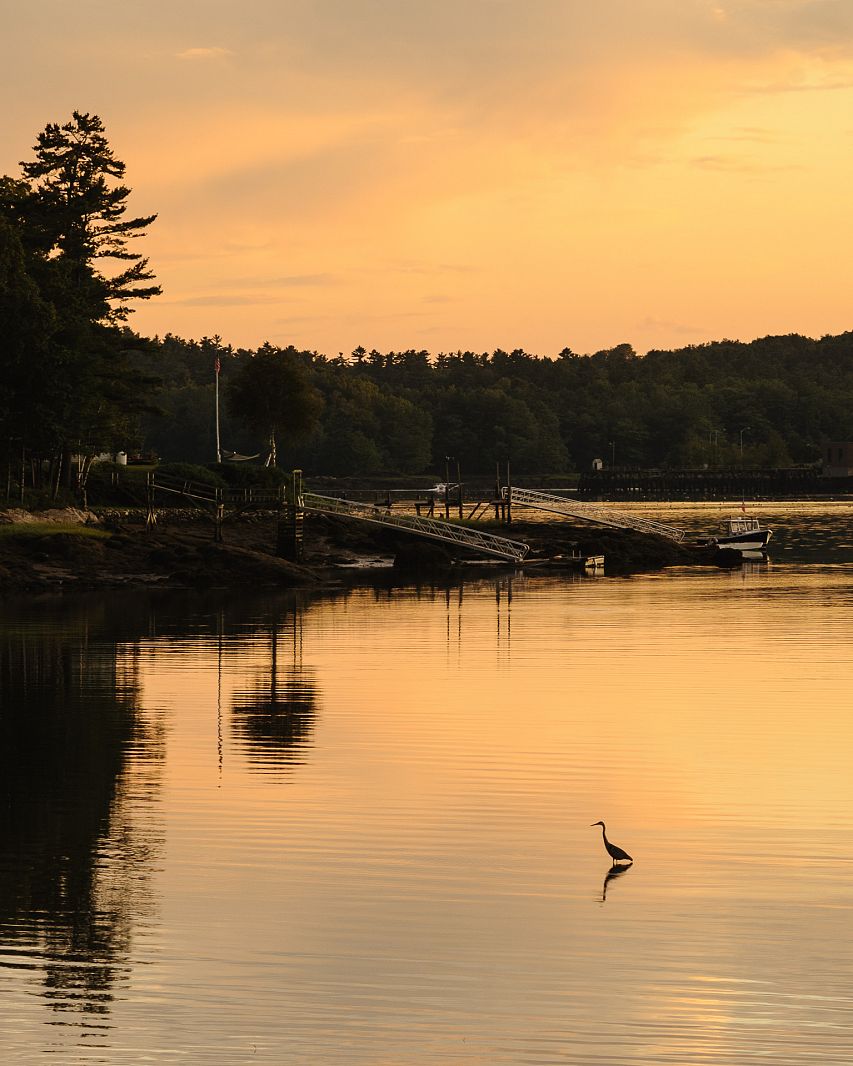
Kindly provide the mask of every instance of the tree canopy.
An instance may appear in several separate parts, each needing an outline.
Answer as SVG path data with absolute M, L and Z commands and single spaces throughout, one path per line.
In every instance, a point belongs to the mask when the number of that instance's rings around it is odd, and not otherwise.
M 312 386 L 306 369 L 293 349 L 281 350 L 267 343 L 252 358 L 244 362 L 229 384 L 228 395 L 231 409 L 240 421 L 263 432 L 270 445 L 269 464 L 275 467 L 277 459 L 277 439 L 282 438 L 298 440 L 308 436 L 316 424 L 322 405 L 322 399 L 318 391 Z
M 0 413 L 8 438 L 19 438 L 32 454 L 55 458 L 69 483 L 71 451 L 84 455 L 125 446 L 136 434 L 137 415 L 150 404 L 151 383 L 128 361 L 128 350 L 142 342 L 119 324 L 129 316 L 132 302 L 160 294 L 145 257 L 129 248 L 129 242 L 142 236 L 155 216 L 125 217 L 130 189 L 121 183 L 126 167 L 113 153 L 100 117 L 75 111 L 66 124 L 50 123 L 38 136 L 32 159 L 21 164 L 21 176 L 0 177 Z M 112 271 L 102 268 L 111 260 L 119 266 Z
M 301 467 L 311 474 L 443 474 L 447 454 L 459 460 L 465 474 L 492 474 L 496 462 L 510 458 L 518 474 L 558 474 L 589 469 L 594 457 L 624 468 L 739 466 L 742 431 L 745 464 L 778 467 L 818 461 L 824 439 L 853 439 L 853 333 L 816 340 L 796 335 L 765 338 L 748 343 L 725 341 L 639 356 L 627 344 L 585 356 L 565 350 L 554 360 L 519 351 L 430 353 L 420 350 L 381 353 L 357 348 L 351 357 L 328 358 L 312 351 L 285 350 L 325 403 L 309 435 L 284 441 L 282 463 Z M 225 388 L 259 354 L 206 339 L 197 343 L 168 335 L 140 356 L 145 368 L 163 378 L 162 415 L 145 418 L 146 444 L 164 456 L 210 462 L 213 457 L 213 359 L 219 354 Z M 258 414 L 239 421 L 226 409 L 222 439 L 237 451 L 257 452 L 266 431 Z
M 89 310 L 96 320 L 124 321 L 132 310 L 128 301 L 160 295 L 160 287 L 146 283 L 154 280 L 145 257 L 129 249 L 128 242 L 141 236 L 157 215 L 125 218 L 130 188 L 120 183 L 125 174 L 125 164 L 117 159 L 107 139 L 100 116 L 74 111 L 70 121 L 61 126 L 51 122 L 38 136 L 33 159 L 20 165 L 27 185 L 22 200 L 22 215 L 31 240 L 42 256 L 55 256 L 64 268 L 67 283 L 77 291 L 86 291 L 94 302 L 99 297 L 104 302 L 100 309 L 93 303 Z M 109 276 L 100 271 L 97 260 L 110 259 L 131 264 Z

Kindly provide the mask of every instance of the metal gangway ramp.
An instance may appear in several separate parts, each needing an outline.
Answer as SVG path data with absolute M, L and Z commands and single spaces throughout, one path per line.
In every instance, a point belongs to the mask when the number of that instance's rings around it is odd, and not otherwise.
M 665 537 L 680 543 L 686 535 L 685 530 L 649 519 L 643 518 L 613 509 L 540 492 L 505 485 L 502 489 L 502 496 L 516 506 L 523 506 L 616 528 L 631 529 L 644 533 Z
M 297 491 L 295 499 L 291 496 L 291 503 L 297 510 L 342 516 L 385 527 L 394 528 L 512 562 L 521 562 L 529 553 L 529 545 L 448 522 L 406 515 L 394 515 L 371 504 L 360 503 L 309 493 L 301 493 Z M 217 522 L 221 526 L 224 506 L 228 505 L 237 509 L 254 506 L 280 507 L 288 501 L 285 489 L 225 489 L 166 475 L 149 475 L 149 523 L 153 524 L 153 490 L 181 496 L 198 504 L 213 505 Z
M 390 528 L 398 529 L 445 543 L 452 544 L 494 557 L 520 563 L 528 555 L 529 545 L 458 525 L 449 522 L 407 515 L 396 515 L 378 509 L 374 505 L 342 500 L 304 492 L 300 502 L 305 511 L 346 517 Z

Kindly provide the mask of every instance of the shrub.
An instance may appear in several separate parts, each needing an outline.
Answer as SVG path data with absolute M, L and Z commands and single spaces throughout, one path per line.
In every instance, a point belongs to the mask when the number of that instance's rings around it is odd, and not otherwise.
M 286 472 L 277 467 L 267 467 L 245 463 L 224 463 L 210 467 L 230 488 L 249 488 L 277 489 L 289 476 Z
M 167 462 L 159 464 L 156 473 L 166 476 L 219 488 L 226 486 L 226 482 L 216 471 L 204 466 L 181 462 Z

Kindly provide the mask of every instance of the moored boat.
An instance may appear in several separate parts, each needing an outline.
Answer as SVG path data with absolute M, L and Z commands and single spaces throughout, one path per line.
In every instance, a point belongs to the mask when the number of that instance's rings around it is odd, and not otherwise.
M 772 530 L 762 526 L 757 518 L 744 515 L 735 515 L 730 517 L 724 522 L 723 531 L 720 535 L 710 538 L 710 543 L 721 549 L 736 549 L 742 551 L 763 551 L 772 537 Z

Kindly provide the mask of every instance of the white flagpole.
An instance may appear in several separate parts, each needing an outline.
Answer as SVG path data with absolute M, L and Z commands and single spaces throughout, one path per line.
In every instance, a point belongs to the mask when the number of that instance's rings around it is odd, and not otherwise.
M 218 354 L 215 361 L 215 412 L 216 434 L 216 459 L 217 463 L 221 463 L 220 427 L 219 402 L 219 384 L 220 362 Z

